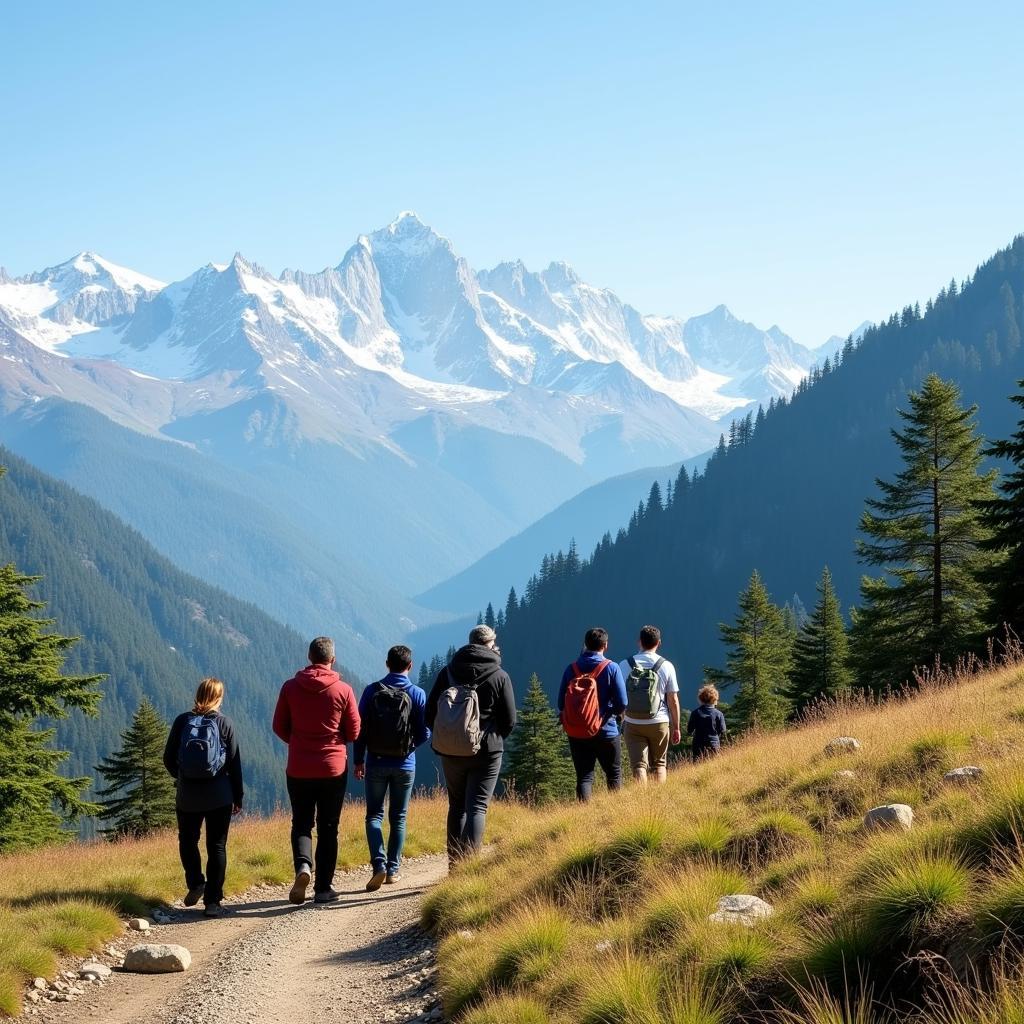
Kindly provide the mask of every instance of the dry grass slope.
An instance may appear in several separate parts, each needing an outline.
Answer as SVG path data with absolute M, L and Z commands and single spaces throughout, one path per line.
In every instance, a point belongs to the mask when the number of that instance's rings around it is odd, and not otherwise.
M 1024 1024 L 1024 667 L 1016 663 L 973 676 L 934 681 L 912 699 L 835 706 L 798 729 L 746 739 L 709 764 L 679 767 L 664 787 L 605 795 L 586 807 L 560 807 L 533 816 L 512 835 L 500 834 L 495 853 L 469 863 L 427 898 L 424 921 L 441 935 L 440 965 L 448 1012 L 464 1024 L 723 1024 L 763 1022 L 825 1024 Z M 776 912 L 751 928 L 708 921 L 720 895 L 753 893 L 772 903 Z M 915 825 L 910 832 L 864 832 L 862 818 L 872 806 L 902 802 L 914 807 Z M 982 779 L 967 783 L 946 782 L 944 772 L 970 763 L 984 768 Z M 860 751 L 827 757 L 825 744 L 840 734 L 860 739 Z

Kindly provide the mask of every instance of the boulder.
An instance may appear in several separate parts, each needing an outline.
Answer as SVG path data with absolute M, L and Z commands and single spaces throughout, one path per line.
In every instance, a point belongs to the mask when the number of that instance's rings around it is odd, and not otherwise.
M 94 961 L 90 961 L 85 963 L 79 968 L 78 977 L 82 979 L 105 979 L 111 976 L 111 969 L 105 965 Z
M 179 945 L 150 943 L 134 946 L 127 951 L 124 962 L 124 970 L 139 973 L 172 973 L 186 971 L 191 963 L 191 953 L 185 948 Z
M 861 746 L 860 742 L 855 738 L 847 736 L 841 736 L 833 739 L 825 746 L 824 751 L 826 755 L 833 756 L 857 752 Z
M 944 778 L 947 782 L 964 783 L 968 783 L 979 780 L 984 774 L 983 769 L 977 766 L 966 766 L 957 768 L 945 773 Z
M 908 804 L 891 804 L 873 808 L 866 813 L 864 820 L 864 826 L 865 830 L 888 829 L 894 829 L 908 831 L 912 828 L 914 815 L 913 810 Z
M 129 929 L 136 931 L 144 932 L 149 930 L 151 926 L 149 920 L 142 918 L 135 918 L 129 920 L 127 923 Z
M 756 896 L 747 894 L 723 896 L 718 903 L 718 910 L 709 916 L 709 920 L 714 922 L 740 924 L 751 927 L 757 920 L 771 916 L 774 912 L 774 908 L 768 903 Z

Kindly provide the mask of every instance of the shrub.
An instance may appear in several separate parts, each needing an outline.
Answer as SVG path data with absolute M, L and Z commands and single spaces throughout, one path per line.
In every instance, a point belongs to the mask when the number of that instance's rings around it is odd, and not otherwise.
M 954 856 L 925 852 L 891 863 L 871 884 L 865 900 L 864 914 L 880 948 L 912 946 L 941 934 L 962 910 L 971 885 L 971 876 L 964 864 Z

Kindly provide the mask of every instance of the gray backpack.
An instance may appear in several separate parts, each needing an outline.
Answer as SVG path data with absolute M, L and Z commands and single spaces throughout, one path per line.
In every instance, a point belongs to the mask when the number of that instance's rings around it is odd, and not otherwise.
M 632 656 L 628 658 L 630 672 L 626 680 L 627 702 L 626 715 L 637 718 L 653 718 L 660 712 L 663 701 L 659 689 L 660 678 L 659 671 L 666 659 L 658 657 L 652 666 L 646 668 L 638 665 Z
M 450 670 L 446 669 L 450 686 L 441 693 L 432 732 L 432 747 L 439 755 L 465 757 L 473 756 L 480 752 L 482 737 L 479 702 L 475 686 L 455 683 Z

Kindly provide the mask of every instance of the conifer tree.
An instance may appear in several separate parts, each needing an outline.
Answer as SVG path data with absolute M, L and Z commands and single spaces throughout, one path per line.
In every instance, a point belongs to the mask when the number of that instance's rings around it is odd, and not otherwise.
M 62 839 L 61 824 L 93 812 L 94 807 L 81 798 L 91 778 L 67 778 L 57 773 L 57 766 L 67 758 L 67 752 L 50 748 L 54 730 L 34 728 L 37 719 L 63 719 L 74 708 L 93 715 L 101 695 L 95 686 L 103 676 L 66 676 L 61 673 L 64 656 L 77 639 L 47 632 L 54 620 L 40 619 L 31 614 L 45 606 L 29 597 L 26 590 L 40 578 L 23 575 L 11 564 L 0 567 L 0 852 Z
M 839 601 L 835 592 L 830 571 L 826 566 L 817 588 L 819 598 L 812 614 L 802 625 L 794 646 L 794 656 L 787 694 L 796 713 L 821 697 L 833 697 L 852 687 L 853 677 L 848 664 L 849 657 L 848 642 Z
M 1020 637 L 1024 638 L 1024 415 L 1016 432 L 1008 439 L 996 442 L 988 450 L 988 454 L 1011 462 L 1009 471 L 1000 482 L 1000 496 L 982 503 L 983 514 L 993 533 L 983 546 L 999 555 L 999 560 L 983 573 L 982 582 L 989 588 L 990 620 L 997 628 L 1007 625 Z M 1010 399 L 1024 410 L 1024 379 L 1017 383 L 1021 391 Z
M 737 690 L 731 706 L 731 726 L 738 731 L 755 727 L 772 728 L 784 723 L 788 710 L 788 703 L 784 691 L 792 661 L 793 635 L 780 609 L 772 603 L 758 572 L 754 570 L 747 588 L 739 596 L 739 613 L 734 624 L 720 624 L 721 637 L 729 649 L 725 670 L 707 669 L 708 677 L 728 684 L 736 684 Z
M 162 756 L 169 728 L 147 698 L 143 698 L 129 726 L 122 734 L 122 748 L 103 760 L 95 769 L 107 783 L 106 788 L 96 791 L 101 809 L 97 816 L 110 826 L 100 830 L 110 838 L 139 837 L 172 825 L 175 820 L 175 786 L 164 766 Z
M 506 745 L 506 759 L 503 777 L 507 787 L 532 802 L 542 804 L 566 798 L 574 794 L 575 778 L 565 734 L 535 672 L 530 678 L 527 692 L 517 715 L 517 725 Z
M 857 541 L 861 561 L 884 569 L 885 575 L 861 579 L 862 606 L 854 615 L 852 633 L 854 664 L 860 682 L 877 688 L 906 683 L 916 666 L 930 665 L 937 659 L 950 663 L 974 642 L 985 625 L 986 595 L 979 576 L 992 559 L 980 547 L 989 535 L 980 506 L 994 496 L 992 485 L 996 472 L 980 473 L 982 441 L 974 421 L 975 407 L 961 408 L 959 387 L 930 373 L 920 392 L 909 393 L 910 410 L 899 410 L 905 427 L 892 432 L 903 459 L 903 467 L 892 482 L 876 480 L 882 496 L 868 501 L 859 526 L 867 538 Z

